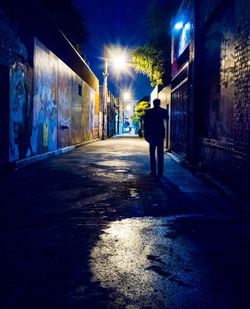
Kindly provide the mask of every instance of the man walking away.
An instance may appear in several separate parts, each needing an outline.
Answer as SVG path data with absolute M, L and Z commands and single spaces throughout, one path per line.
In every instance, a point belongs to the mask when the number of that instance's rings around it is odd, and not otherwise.
M 146 111 L 144 118 L 144 136 L 147 142 L 149 143 L 150 161 L 151 174 L 154 176 L 158 175 L 159 177 L 163 177 L 164 157 L 164 140 L 166 129 L 165 131 L 164 119 L 168 120 L 168 111 L 165 109 L 160 107 L 160 103 L 161 103 L 160 99 L 155 99 L 153 102 L 154 107 Z M 156 175 L 156 149 L 157 151 L 157 173 Z

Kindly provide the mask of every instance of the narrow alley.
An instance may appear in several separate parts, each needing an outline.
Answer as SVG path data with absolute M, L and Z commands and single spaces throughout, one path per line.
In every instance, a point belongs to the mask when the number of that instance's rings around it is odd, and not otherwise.
M 250 305 L 249 297 L 250 255 L 249 214 L 227 197 L 197 178 L 165 153 L 165 176 L 160 179 L 152 177 L 149 172 L 148 144 L 142 139 L 135 137 L 117 137 L 107 140 L 94 142 L 57 157 L 53 157 L 1 175 L 0 197 L 1 209 L 1 308 L 99 308 L 247 308 L 246 304 Z

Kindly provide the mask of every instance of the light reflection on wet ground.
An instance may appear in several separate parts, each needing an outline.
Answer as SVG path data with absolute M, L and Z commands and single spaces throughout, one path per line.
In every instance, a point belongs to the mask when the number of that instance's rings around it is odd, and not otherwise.
M 93 274 L 93 281 L 100 283 L 102 287 L 113 290 L 112 298 L 116 298 L 115 305 L 140 305 L 149 306 L 149 308 L 166 308 L 175 301 L 173 296 L 174 292 L 190 293 L 195 291 L 195 283 L 198 280 L 196 272 L 196 279 L 188 270 L 191 263 L 189 254 L 187 250 L 188 242 L 185 247 L 179 248 L 181 252 L 182 265 L 182 269 L 175 269 L 171 263 L 173 263 L 173 250 L 178 251 L 178 244 L 173 244 L 171 223 L 165 218 L 135 218 L 116 221 L 110 224 L 104 231 L 96 245 L 92 250 L 90 263 Z
M 92 282 L 98 284 L 109 292 L 110 304 L 116 308 L 202 308 L 241 308 L 237 305 L 245 303 L 246 288 L 242 289 L 243 283 L 249 270 L 247 257 L 249 253 L 248 240 L 237 232 L 225 217 L 211 216 L 192 213 L 194 214 L 183 214 L 166 217 L 146 217 L 125 219 L 113 222 L 103 229 L 96 244 L 91 250 L 89 263 L 92 274 Z M 240 255 L 241 266 L 246 273 L 240 272 L 236 263 Z
M 165 177 L 160 180 L 149 176 L 148 146 L 145 141 L 137 139 L 117 139 L 102 141 L 87 145 L 63 156 L 49 160 L 16 172 L 4 181 L 0 189 L 3 244 L 0 251 L 4 270 L 1 274 L 3 290 L 1 302 L 4 308 L 82 308 L 86 309 L 127 308 L 170 308 L 201 309 L 247 308 L 242 305 L 249 295 L 248 280 L 250 276 L 249 263 L 249 231 L 248 218 L 238 213 L 237 207 L 229 208 L 229 203 L 224 197 L 205 185 L 167 156 L 165 158 Z

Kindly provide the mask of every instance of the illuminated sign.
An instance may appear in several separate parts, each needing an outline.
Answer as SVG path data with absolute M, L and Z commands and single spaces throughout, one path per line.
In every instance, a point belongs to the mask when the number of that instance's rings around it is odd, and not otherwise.
M 189 22 L 186 22 L 185 24 L 182 22 L 177 22 L 174 27 L 175 31 L 175 54 L 178 58 L 181 55 L 188 46 L 190 43 L 190 32 L 191 26 Z

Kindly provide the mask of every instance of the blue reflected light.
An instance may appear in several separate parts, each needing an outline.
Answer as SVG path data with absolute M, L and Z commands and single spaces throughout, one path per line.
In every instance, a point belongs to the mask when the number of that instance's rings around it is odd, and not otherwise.
M 190 30 L 190 26 L 191 27 L 189 22 L 187 22 L 184 27 L 185 32 L 186 31 Z
M 183 22 L 177 22 L 174 27 L 175 30 L 179 30 L 183 28 Z

